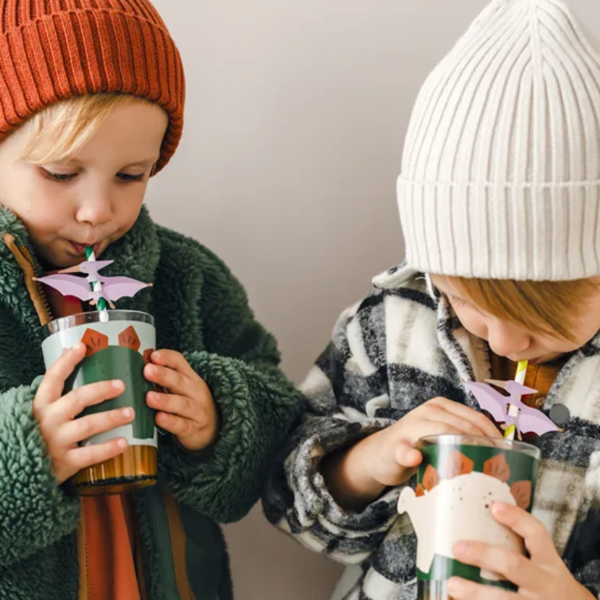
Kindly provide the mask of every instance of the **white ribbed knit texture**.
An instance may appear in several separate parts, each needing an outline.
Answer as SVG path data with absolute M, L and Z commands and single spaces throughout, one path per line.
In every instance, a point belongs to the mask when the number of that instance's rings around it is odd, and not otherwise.
M 600 274 L 600 54 L 564 3 L 557 0 L 496 0 L 479 16 L 464 36 L 428 78 L 417 99 L 406 140 L 401 176 L 398 181 L 398 199 L 409 265 L 426 272 L 456 276 L 524 280 L 571 280 Z

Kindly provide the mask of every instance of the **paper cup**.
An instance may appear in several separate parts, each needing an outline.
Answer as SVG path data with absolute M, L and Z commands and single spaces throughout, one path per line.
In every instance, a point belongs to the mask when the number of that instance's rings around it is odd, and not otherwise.
M 418 471 L 416 489 L 406 488 L 401 495 L 398 508 L 400 513 L 408 512 L 418 539 L 417 559 L 418 600 L 449 600 L 445 584 L 450 577 L 457 576 L 482 584 L 509 590 L 516 588 L 502 579 L 496 574 L 454 560 L 453 547 L 460 540 L 475 541 L 503 547 L 521 554 L 525 553 L 523 540 L 512 531 L 498 523 L 492 516 L 491 508 L 494 501 L 517 505 L 529 511 L 532 505 L 540 456 L 539 449 L 528 444 L 513 441 L 470 436 L 445 435 L 422 438 L 418 446 L 424 457 Z
M 131 407 L 135 410 L 135 420 L 130 424 L 96 436 L 84 441 L 82 445 L 100 444 L 117 438 L 126 438 L 130 448 L 121 456 L 80 472 L 69 482 L 75 491 L 82 495 L 96 495 L 127 492 L 155 483 L 157 476 L 157 432 L 154 413 L 146 404 L 146 394 L 154 388 L 144 377 L 143 370 L 156 346 L 156 335 L 152 316 L 141 312 L 118 310 L 83 313 L 51 321 L 44 329 L 45 337 L 42 347 L 46 368 L 50 368 L 66 350 L 81 342 L 87 346 L 87 354 L 67 382 L 64 393 L 92 383 L 116 379 L 125 382 L 125 392 L 120 396 L 87 409 L 79 416 L 84 416 L 120 408 Z

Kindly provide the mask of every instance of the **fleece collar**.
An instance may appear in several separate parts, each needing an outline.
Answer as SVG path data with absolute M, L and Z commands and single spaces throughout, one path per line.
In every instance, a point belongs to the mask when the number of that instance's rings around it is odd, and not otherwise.
M 31 293 L 30 277 L 24 269 L 24 259 L 31 264 L 32 273 L 41 274 L 41 267 L 24 225 L 12 211 L 0 205 L 0 303 L 6 306 L 14 318 L 24 325 L 34 338 L 41 342 L 42 336 L 40 317 L 40 309 Z M 125 236 L 109 247 L 101 257 L 106 260 L 113 260 L 114 264 L 104 270 L 102 274 L 127 276 L 149 283 L 154 283 L 160 255 L 160 248 L 156 226 L 151 219 L 147 210 L 144 206 L 135 224 Z M 119 308 L 151 311 L 151 291 L 144 290 L 135 299 L 127 299 L 119 303 Z

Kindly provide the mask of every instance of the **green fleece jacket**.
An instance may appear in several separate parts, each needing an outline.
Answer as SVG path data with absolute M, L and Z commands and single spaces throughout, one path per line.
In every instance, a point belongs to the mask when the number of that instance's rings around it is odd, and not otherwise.
M 301 410 L 302 399 L 278 368 L 279 354 L 274 340 L 253 317 L 243 288 L 214 254 L 193 240 L 155 225 L 144 208 L 136 224 L 126 236 L 109 248 L 102 258 L 115 261 L 105 274 L 119 274 L 155 284 L 132 299 L 120 301 L 119 308 L 145 311 L 155 316 L 158 347 L 182 352 L 211 390 L 220 413 L 221 429 L 217 443 L 201 457 L 185 453 L 168 434 L 159 439 L 159 482 L 178 502 L 187 540 L 186 557 L 189 582 L 196 600 L 228 600 L 232 595 L 225 547 L 218 523 L 240 520 L 258 499 L 265 470 Z M 13 235 L 17 244 L 31 253 L 35 268 L 39 269 L 25 229 L 14 214 L 0 206 L 0 600 L 76 600 L 78 593 L 78 564 L 75 534 L 80 516 L 80 503 L 57 485 L 37 423 L 32 414 L 32 402 L 44 368 L 41 350 L 42 330 L 20 266 L 4 240 Z M 168 526 L 157 485 L 136 495 L 136 510 L 143 532 L 145 575 L 150 600 L 178 600 Z

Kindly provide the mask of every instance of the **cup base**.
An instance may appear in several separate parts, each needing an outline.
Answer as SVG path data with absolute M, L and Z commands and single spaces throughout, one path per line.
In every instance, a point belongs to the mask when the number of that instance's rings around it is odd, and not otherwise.
M 132 492 L 157 484 L 157 449 L 152 446 L 131 446 L 126 452 L 115 458 L 95 466 L 83 470 L 74 476 L 69 482 L 69 487 L 73 494 L 83 496 L 92 496 L 113 495 Z
M 148 476 L 150 477 L 126 478 L 117 478 L 113 480 L 106 480 L 100 481 L 94 484 L 80 484 L 76 485 L 72 483 L 70 485 L 72 492 L 80 496 L 102 496 L 126 494 L 138 491 L 144 488 L 153 486 L 158 482 L 156 477 Z

